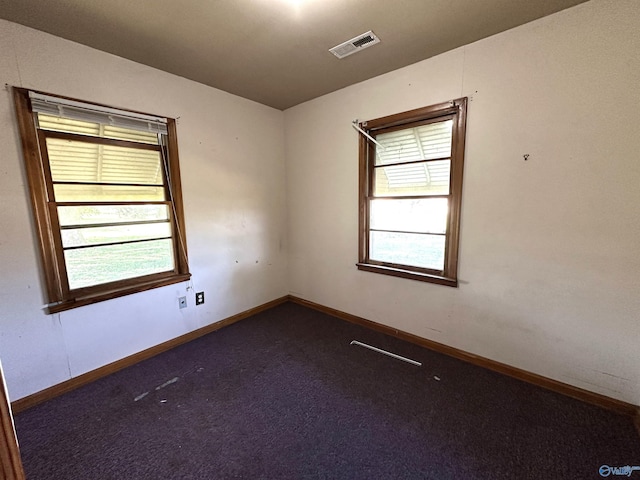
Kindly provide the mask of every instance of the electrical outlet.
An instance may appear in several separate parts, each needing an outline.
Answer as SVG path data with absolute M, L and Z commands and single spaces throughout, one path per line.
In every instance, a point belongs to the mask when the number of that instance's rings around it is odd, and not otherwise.
M 184 297 L 179 297 L 178 301 L 179 305 L 179 308 L 182 309 L 187 307 L 187 303 L 186 296 L 182 296 Z
M 204 303 L 205 301 L 204 296 L 204 292 L 197 292 L 195 296 L 195 303 L 196 305 L 200 305 Z

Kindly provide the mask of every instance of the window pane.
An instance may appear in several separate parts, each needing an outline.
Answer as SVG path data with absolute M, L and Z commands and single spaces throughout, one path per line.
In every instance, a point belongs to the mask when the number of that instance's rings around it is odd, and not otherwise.
M 389 230 L 409 232 L 434 233 L 446 233 L 448 208 L 448 200 L 444 198 L 425 199 L 371 200 L 371 207 L 370 228 L 378 230 Z
M 168 222 L 163 223 L 143 224 L 136 224 L 113 226 L 66 229 L 61 231 L 63 248 L 113 243 L 117 243 L 134 240 L 155 239 L 165 237 L 171 237 L 171 228 Z
M 445 235 L 433 235 L 398 233 L 370 231 L 370 259 L 383 262 L 412 266 L 442 271 L 444 266 Z
M 51 138 L 47 138 L 47 147 L 53 182 L 66 181 L 118 183 L 153 184 L 160 185 L 164 184 L 162 166 L 159 152 L 139 149 L 89 143 Z
M 102 125 L 103 129 L 101 136 L 104 137 L 139 142 L 143 143 L 158 144 L 158 133 L 144 132 L 139 130 L 131 129 L 109 125 Z
M 385 148 L 376 147 L 376 165 L 405 162 L 410 161 L 441 158 L 450 157 L 453 121 L 447 120 L 416 127 L 399 130 L 387 133 L 383 133 L 376 136 L 376 141 Z
M 420 162 L 413 164 L 377 167 L 374 170 L 374 196 L 381 196 L 437 195 L 449 195 L 450 169 L 450 160 L 442 160 L 443 161 Z
M 56 202 L 85 202 L 132 201 L 165 201 L 165 192 L 163 187 L 117 186 L 119 185 L 85 185 L 63 184 L 54 184 L 54 193 Z
M 164 220 L 169 220 L 169 211 L 167 205 L 128 205 L 106 206 L 91 206 L 84 205 L 80 206 L 64 206 L 58 207 L 58 215 L 61 226 L 69 226 L 112 223 L 135 223 L 143 221 Z
M 39 127 L 46 130 L 50 130 L 109 138 L 134 141 L 143 143 L 158 144 L 158 135 L 155 133 L 145 132 L 137 130 L 91 122 L 59 117 L 38 113 L 38 119 Z
M 68 250 L 64 252 L 70 289 L 80 288 L 156 273 L 173 270 L 174 264 L 172 241 L 168 239 L 120 245 L 114 245 L 82 249 Z

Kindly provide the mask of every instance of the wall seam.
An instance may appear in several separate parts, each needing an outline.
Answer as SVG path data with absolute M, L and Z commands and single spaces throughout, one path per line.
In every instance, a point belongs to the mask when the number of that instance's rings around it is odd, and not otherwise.
M 63 343 L 65 357 L 68 369 L 69 379 L 73 378 L 71 367 L 70 363 L 69 352 L 61 320 L 61 313 L 57 313 L 56 315 Z
M 11 43 L 13 51 L 13 55 L 15 63 L 16 70 L 18 77 L 18 82 L 20 87 L 24 87 L 22 78 L 17 49 L 16 40 L 16 25 L 12 22 L 10 23 L 11 29 L 10 35 L 11 39 Z

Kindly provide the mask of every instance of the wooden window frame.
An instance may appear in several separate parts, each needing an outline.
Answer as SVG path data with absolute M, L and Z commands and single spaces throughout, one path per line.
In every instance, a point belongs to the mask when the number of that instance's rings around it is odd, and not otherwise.
M 44 313 L 54 313 L 188 280 L 192 276 L 189 272 L 178 154 L 176 123 L 174 119 L 167 119 L 167 141 L 165 146 L 144 145 L 135 142 L 97 137 L 90 139 L 94 143 L 130 147 L 134 142 L 136 148 L 150 149 L 161 151 L 166 159 L 169 178 L 164 180 L 166 190 L 171 184 L 171 195 L 167 195 L 168 200 L 160 202 L 169 205 L 175 263 L 173 270 L 76 289 L 69 289 L 56 207 L 52 194 L 53 190 L 46 151 L 41 146 L 46 137 L 61 138 L 77 137 L 77 135 L 41 130 L 37 128 L 29 96 L 30 90 L 14 87 L 13 92 L 17 118 L 20 135 L 37 239 L 39 248 L 48 304 Z M 102 107 L 111 107 L 88 102 L 82 102 Z M 57 96 L 68 100 L 78 100 Z
M 360 124 L 360 128 L 373 138 L 378 134 L 448 119 L 453 119 L 450 179 L 450 191 L 446 196 L 449 200 L 449 211 L 446 234 L 444 267 L 442 271 L 373 260 L 369 258 L 369 235 L 370 203 L 372 199 L 377 198 L 373 194 L 373 172 L 377 145 L 361 134 L 359 141 L 359 260 L 356 266 L 360 270 L 450 286 L 457 287 L 459 282 L 457 277 L 461 211 L 467 107 L 467 97 L 451 101 L 367 121 Z M 424 195 L 425 198 L 436 198 L 444 195 Z M 407 198 L 399 196 L 386 198 Z

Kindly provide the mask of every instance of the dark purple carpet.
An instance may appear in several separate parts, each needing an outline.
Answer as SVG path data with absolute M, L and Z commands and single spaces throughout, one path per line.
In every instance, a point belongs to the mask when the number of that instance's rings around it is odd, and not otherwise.
M 640 466 L 640 439 L 630 419 L 356 326 L 295 304 L 288 303 L 218 331 L 22 413 L 15 418 L 27 479 L 83 480 L 166 479 L 532 479 L 597 479 L 599 466 Z M 424 363 L 417 367 L 350 344 L 354 338 Z

